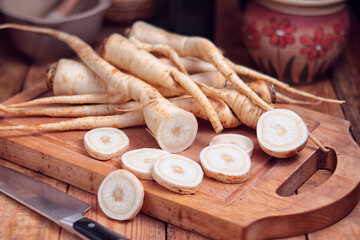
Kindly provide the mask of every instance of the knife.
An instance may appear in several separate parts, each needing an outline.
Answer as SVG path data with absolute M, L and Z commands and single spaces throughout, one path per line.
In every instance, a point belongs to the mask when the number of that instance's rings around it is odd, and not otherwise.
M 83 216 L 83 215 L 92 206 L 47 184 L 9 168 L 0 165 L 0 192 L 5 194 L 23 204 L 54 222 L 62 227 L 84 239 L 109 240 L 129 240 L 129 239 L 109 229 L 90 219 Z

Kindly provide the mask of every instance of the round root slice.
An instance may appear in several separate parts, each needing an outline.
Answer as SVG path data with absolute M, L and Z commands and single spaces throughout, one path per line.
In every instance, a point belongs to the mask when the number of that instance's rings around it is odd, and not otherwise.
M 122 166 L 125 169 L 131 172 L 140 179 L 147 180 L 153 180 L 152 173 L 152 169 L 154 164 L 158 157 L 169 154 L 170 153 L 159 149 L 151 148 L 143 148 L 141 149 L 137 149 L 129 151 L 123 154 L 121 158 Z
M 162 149 L 171 153 L 175 153 L 180 152 L 188 148 L 192 144 L 196 137 L 198 129 L 198 125 L 197 120 L 193 114 L 184 110 L 179 110 L 178 108 L 174 108 L 172 103 L 168 102 L 160 106 L 155 102 L 147 105 L 143 110 L 144 117 L 147 125 L 154 138 L 156 139 L 159 145 Z M 162 118 L 158 118 L 161 114 Z
M 254 145 L 253 141 L 248 137 L 240 134 L 220 134 L 215 136 L 210 140 L 209 144 L 210 146 L 216 144 L 228 143 L 237 145 L 243 149 L 248 153 L 249 157 L 251 157 L 253 153 Z
M 200 187 L 201 182 L 203 178 L 203 173 L 202 169 L 200 165 L 194 161 L 186 157 L 180 155 L 174 154 L 170 154 L 168 155 L 160 156 L 156 161 L 153 166 L 152 175 L 155 181 L 164 187 L 172 191 L 182 194 L 192 194 L 197 192 Z
M 284 109 L 273 109 L 262 114 L 259 119 L 257 125 L 257 136 L 259 144 L 263 151 L 270 155 L 274 157 L 281 158 L 285 158 L 290 157 L 296 154 L 302 150 L 305 146 L 307 142 L 308 138 L 308 131 L 306 126 L 304 122 L 297 114 L 292 111 Z
M 128 149 L 129 145 L 129 139 L 126 134 L 122 131 L 118 129 L 109 127 L 105 127 L 103 128 L 96 128 L 87 132 L 84 137 L 84 142 L 85 148 L 89 155 L 97 159 L 102 160 L 107 160 L 115 157 L 121 154 Z
M 140 210 L 143 204 L 144 194 L 144 189 L 140 181 L 136 177 L 135 175 L 128 171 L 123 169 L 119 169 L 108 174 L 102 182 L 99 188 L 97 196 L 99 205 L 102 210 L 108 217 L 119 220 L 128 220 L 134 218 Z
M 234 144 L 226 143 L 221 144 L 217 144 L 208 146 L 203 149 L 200 153 L 200 161 L 204 171 L 207 176 L 209 177 L 225 183 L 238 183 L 243 182 L 247 180 L 250 174 L 251 161 L 248 154 L 245 150 L 238 146 Z

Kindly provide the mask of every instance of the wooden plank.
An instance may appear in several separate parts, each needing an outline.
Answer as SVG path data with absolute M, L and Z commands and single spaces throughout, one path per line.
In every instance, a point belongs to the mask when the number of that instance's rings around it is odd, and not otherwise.
M 340 99 L 344 99 L 346 103 L 342 105 L 345 113 L 345 117 L 351 122 L 351 129 L 353 136 L 358 143 L 360 143 L 360 123 L 359 119 L 360 111 L 360 62 L 359 58 L 360 54 L 360 49 L 359 45 L 360 39 L 360 24 L 355 18 L 355 16 L 352 16 L 351 26 L 351 30 L 349 35 L 349 39 L 346 46 L 345 51 L 337 63 L 332 75 L 332 81 L 334 86 L 336 90 L 336 93 Z
M 0 239 L 51 239 L 59 237 L 60 227 L 28 208 L 14 200 L 1 193 L 0 194 L 0 211 L 2 214 L 0 220 Z M 65 192 L 67 189 L 67 185 L 57 180 L 48 177 L 7 161 L 1 160 L 0 158 L 0 165 L 2 165 L 11 168 L 28 175 L 53 186 Z
M 96 195 L 95 195 L 72 186 L 70 186 L 67 193 L 93 206 L 88 212 L 87 212 L 85 216 L 94 220 L 105 226 L 106 226 L 123 235 L 131 239 L 136 240 L 148 239 L 161 240 L 165 239 L 165 223 L 154 219 L 143 214 L 138 214 L 135 218 L 130 221 L 119 221 L 113 220 L 107 217 L 101 210 L 98 204 Z M 62 229 L 60 239 L 63 240 L 78 239 L 78 237 Z
M 318 88 L 321 89 L 321 88 L 322 87 Z M 180 231 L 182 231 L 181 229 Z M 311 87 L 310 86 L 310 88 L 311 88 Z M 326 111 L 327 111 L 327 110 L 326 109 Z
M 249 238 L 256 238 L 293 235 L 315 230 L 336 221 L 349 211 L 359 198 L 347 197 L 350 192 L 356 193 L 360 190 L 356 189 L 359 179 L 359 164 L 354 163 L 356 152 L 360 150 L 355 147 L 351 141 L 347 140 L 347 132 L 343 133 L 345 122 L 336 120 L 336 118 L 296 107 L 290 107 L 300 114 L 306 114 L 304 118 L 319 139 L 341 153 L 337 169 L 334 176 L 313 191 L 305 193 L 301 195 L 284 198 L 277 195 L 276 190 L 290 175 L 307 172 L 313 168 L 302 167 L 316 149 L 313 145 L 309 144 L 305 151 L 295 159 L 279 162 L 273 161 L 259 149 L 253 130 L 246 128 L 228 129 L 224 132 L 239 133 L 250 136 L 256 146 L 252 160 L 252 176 L 245 184 L 223 184 L 205 177 L 201 188 L 197 194 L 189 196 L 182 196 L 167 190 L 152 181 L 142 181 L 146 192 L 142 212 L 187 229 L 219 239 L 237 237 L 245 237 L 247 232 Z M 6 151 L 1 151 L 1 155 L 23 165 L 59 179 L 95 194 L 103 178 L 110 172 L 119 167 L 119 158 L 106 161 L 97 161 L 89 157 L 83 147 L 82 138 L 86 131 L 54 132 L 37 134 L 18 131 L 0 132 L 2 149 L 6 148 Z M 215 134 L 208 122 L 199 120 L 199 130 L 197 138 L 192 146 L 181 154 L 199 162 L 199 152 Z M 142 147 L 157 147 L 157 143 L 143 127 L 123 129 L 130 138 L 130 149 Z M 0 123 L 4 125 L 25 123 L 31 124 L 58 120 L 51 118 L 20 118 L 6 118 Z M 267 219 L 271 220 L 272 231 L 259 235 L 257 228 L 263 226 L 268 227 L 270 223 Z M 344 205 L 338 209 L 334 215 L 328 214 L 339 201 Z M 291 177 L 299 181 L 305 181 L 307 178 Z M 294 216 L 292 222 L 288 223 L 288 216 Z M 335 141 L 333 136 L 340 137 L 342 141 Z M 307 220 L 307 224 L 302 222 L 302 216 Z M 316 221 L 320 216 L 322 220 Z M 21 154 L 17 154 L 21 148 Z M 336 186 L 342 184 L 341 188 Z M 335 165 L 331 163 L 325 165 Z
M 0 82 L 1 86 L 0 91 L 2 99 L 4 100 L 12 96 L 22 88 L 26 90 L 33 87 L 40 82 L 45 83 L 45 75 L 47 64 L 38 63 L 31 65 L 31 67 L 26 69 L 25 74 L 21 75 L 24 70 L 19 68 L 24 65 L 23 60 L 18 60 L 10 54 L 5 54 L 0 57 L 0 71 L 3 63 L 5 68 L 9 69 L 9 71 L 2 71 L 8 75 L 4 76 L 12 80 L 8 81 L 14 85 L 10 86 L 3 81 Z M 115 230 L 121 232 L 128 232 L 130 237 L 133 239 L 165 239 L 165 223 L 146 216 L 140 213 L 137 218 L 130 222 L 121 223 L 112 221 L 105 217 L 98 207 L 96 211 L 92 210 L 90 214 L 95 219 L 102 218 L 102 223 Z M 92 198 L 92 203 L 96 203 L 96 196 L 92 194 L 87 193 L 85 194 L 80 194 L 78 197 L 82 200 L 86 201 L 90 198 Z M 78 239 L 78 237 L 62 229 L 60 239 Z M 32 232 L 28 232 L 28 236 L 26 238 L 26 231 L 22 235 L 24 239 L 29 239 L 29 235 L 33 239 L 41 239 L 43 236 L 40 231 L 39 234 L 33 234 Z M 24 226 L 28 225 L 25 229 L 29 226 L 34 226 L 35 220 L 39 217 L 34 214 L 36 217 L 28 221 L 24 222 Z M 40 217 L 42 220 L 44 223 L 42 229 L 54 225 L 54 224 L 44 218 Z M 18 208 L 23 209 L 24 207 L 14 202 L 14 211 L 19 212 Z M 56 234 L 50 234 L 49 238 L 58 238 L 59 228 L 55 225 L 57 227 Z M 1 50 L 5 48 L 8 45 L 1 42 Z M 109 33 L 109 30 L 102 34 L 101 33 L 102 39 Z M 111 32 L 117 32 L 119 28 L 111 28 Z M 72 194 L 73 189 L 81 190 L 70 186 L 70 194 Z M 39 84 L 40 89 L 44 89 L 45 84 Z M 25 82 L 17 85 L 17 79 Z M 8 94 L 2 94 L 1 90 L 3 90 Z M 15 91 L 9 91 L 14 87 Z M 100 45 L 102 40 L 98 40 Z M 28 96 L 32 98 L 38 96 L 32 96 Z M 7 217 L 5 220 L 10 221 Z M 12 73 L 11 76 L 8 72 Z M 91 195 L 91 197 L 85 195 Z
M 178 227 L 171 224 L 169 224 L 167 230 L 167 240 L 187 239 L 196 240 L 206 240 L 210 238 L 205 237 L 193 232 L 188 231 Z
M 359 102 L 360 88 L 359 76 L 360 74 L 360 62 L 358 58 L 360 51 L 358 44 L 360 40 L 360 29 L 359 22 L 352 16 L 351 30 L 348 43 L 347 43 L 344 54 L 340 58 L 332 71 L 331 79 L 336 91 L 337 98 L 346 100 L 346 103 L 340 106 L 344 110 L 344 114 L 338 110 L 334 111 L 324 110 L 330 112 L 335 115 L 339 116 L 343 115 L 350 121 L 350 127 L 352 135 L 358 144 L 360 141 L 360 134 L 359 129 L 360 127 L 358 119 L 360 108 Z M 337 223 L 323 230 L 312 233 L 308 235 L 308 240 L 317 239 L 315 240 L 329 239 L 335 236 L 339 239 L 360 239 L 360 202 L 356 207 L 348 216 Z M 328 171 L 324 170 L 318 170 L 306 184 L 299 189 L 299 193 L 311 190 L 327 180 L 332 174 Z

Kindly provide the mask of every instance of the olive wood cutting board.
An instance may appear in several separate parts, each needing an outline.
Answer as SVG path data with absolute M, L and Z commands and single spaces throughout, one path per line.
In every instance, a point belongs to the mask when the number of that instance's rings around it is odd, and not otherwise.
M 360 149 L 349 133 L 349 122 L 344 120 L 296 106 L 282 105 L 284 107 L 293 110 L 303 118 L 309 129 L 330 151 L 326 153 L 319 150 L 311 141 L 298 156 L 286 159 L 275 159 L 262 152 L 257 142 L 255 131 L 244 126 L 233 129 L 226 129 L 222 133 L 238 133 L 250 137 L 255 145 L 254 153 L 251 159 L 251 175 L 246 182 L 239 184 L 226 184 L 204 177 L 200 190 L 195 195 L 182 195 L 169 191 L 153 181 L 142 181 L 145 191 L 145 197 L 142 212 L 146 214 L 189 230 L 194 231 L 214 239 L 258 239 L 293 236 L 315 231 L 330 225 L 341 219 L 355 207 L 360 197 Z M 83 137 L 86 131 L 51 132 L 1 131 L 0 136 L 0 156 L 11 161 L 95 194 L 100 184 L 106 175 L 120 167 L 120 157 L 107 161 L 99 161 L 92 158 L 86 153 L 83 143 Z M 191 147 L 180 154 L 199 162 L 199 154 L 215 134 L 209 122 L 198 119 L 199 128 L 197 137 Z M 146 147 L 160 148 L 147 129 L 144 126 L 124 129 L 130 140 L 129 150 Z M 63 119 L 46 117 L 26 117 L 10 116 L 0 113 L 0 125 L 33 124 L 58 121 Z M 329 170 L 333 173 L 324 183 L 306 192 L 296 194 L 296 190 L 319 169 Z M 49 95 L 44 84 L 40 84 L 9 99 L 5 104 L 27 101 L 39 97 Z

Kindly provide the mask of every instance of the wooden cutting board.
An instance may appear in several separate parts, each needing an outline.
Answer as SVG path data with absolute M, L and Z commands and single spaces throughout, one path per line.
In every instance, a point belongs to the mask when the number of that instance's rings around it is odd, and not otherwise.
M 353 140 L 349 133 L 349 123 L 341 119 L 299 107 L 282 105 L 302 116 L 310 131 L 326 146 L 331 149 L 327 154 L 322 152 L 310 141 L 306 148 L 297 156 L 287 159 L 274 159 L 262 152 L 258 146 L 254 130 L 244 127 L 223 130 L 223 133 L 239 133 L 250 137 L 255 144 L 250 177 L 244 184 L 226 184 L 204 177 L 200 190 L 195 195 L 179 195 L 164 188 L 153 181 L 142 181 L 145 189 L 145 197 L 142 212 L 159 219 L 215 239 L 258 239 L 298 235 L 314 231 L 330 225 L 341 219 L 355 207 L 360 197 L 360 162 L 358 158 L 360 151 L 359 147 Z M 0 156 L 11 161 L 60 180 L 95 194 L 100 184 L 106 175 L 120 167 L 120 158 L 104 161 L 98 161 L 88 156 L 83 145 L 83 136 L 87 131 L 49 132 L 2 131 L 0 135 Z M 215 134 L 208 122 L 199 119 L 199 131 L 196 139 L 190 148 L 180 154 L 199 162 L 199 153 Z M 160 148 L 144 127 L 124 129 L 130 140 L 129 150 L 146 147 Z M 301 194 L 295 194 L 296 190 L 318 169 L 326 169 L 332 172 L 332 176 L 319 186 Z M 3 114 L 0 117 L 0 125 L 32 124 L 58 121 L 61 119 L 44 117 L 16 117 Z M 8 100 L 4 104 L 26 101 L 41 96 L 46 91 L 46 87 L 40 84 Z

